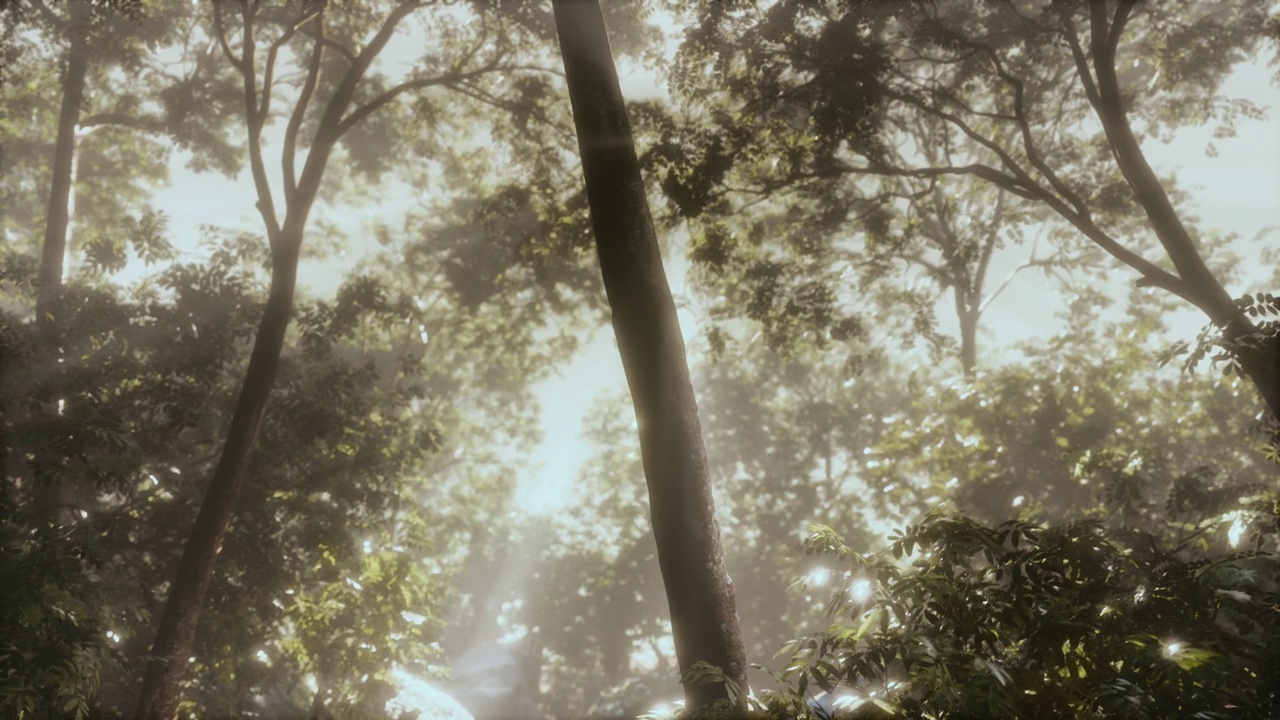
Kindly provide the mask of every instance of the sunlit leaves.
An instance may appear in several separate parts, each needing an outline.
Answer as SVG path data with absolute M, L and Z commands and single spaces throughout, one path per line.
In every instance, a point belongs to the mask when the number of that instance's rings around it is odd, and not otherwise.
M 1118 703 L 1129 708 L 1124 717 L 1159 717 L 1221 712 L 1232 706 L 1264 718 L 1276 692 L 1261 674 L 1274 673 L 1258 657 L 1274 651 L 1271 631 L 1258 624 L 1275 623 L 1249 592 L 1275 593 L 1275 556 L 1229 555 L 1213 561 L 1185 561 L 1166 554 L 1139 557 L 1088 523 L 1045 528 L 1017 522 L 993 528 L 961 518 L 935 515 L 903 531 L 891 547 L 847 566 L 854 574 L 874 573 L 882 587 L 870 606 L 837 590 L 830 605 L 831 628 L 792 643 L 791 693 L 804 694 L 806 684 L 881 700 L 887 711 L 914 717 L 962 718 L 998 707 L 1005 716 L 1071 717 L 1115 712 Z M 829 529 L 818 528 L 805 545 L 839 553 L 840 542 Z M 1222 599 L 1233 601 L 1232 621 L 1218 615 Z M 911 558 L 906 568 L 895 557 Z M 1241 684 L 1240 675 L 1258 679 Z M 1145 592 L 1133 593 L 1138 581 Z

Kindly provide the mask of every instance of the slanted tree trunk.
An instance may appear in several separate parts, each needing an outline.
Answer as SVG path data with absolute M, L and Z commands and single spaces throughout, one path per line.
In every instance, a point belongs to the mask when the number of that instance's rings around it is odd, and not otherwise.
M 1153 231 L 1172 262 L 1181 281 L 1183 296 L 1198 307 L 1218 327 L 1229 342 L 1239 342 L 1255 334 L 1257 328 L 1238 307 L 1216 276 L 1208 268 L 1158 178 L 1150 166 L 1130 125 L 1116 72 L 1116 48 L 1136 0 L 1120 0 L 1111 18 L 1105 2 L 1090 3 L 1090 52 L 1092 56 L 1096 85 L 1085 74 L 1086 89 L 1098 115 L 1118 166 L 1148 218 Z M 1280 340 L 1278 336 L 1260 347 L 1240 352 L 1239 359 L 1243 371 L 1257 387 L 1276 420 L 1280 420 Z
M 246 481 L 251 453 L 263 418 L 279 364 L 280 354 L 289 322 L 296 279 L 298 253 L 273 256 L 271 288 L 254 344 L 245 380 L 236 405 L 225 445 L 187 543 L 162 614 L 135 713 L 138 720 L 173 720 L 180 698 L 179 685 L 194 641 L 203 599 L 212 581 L 214 564 L 228 530 L 238 497 Z M 301 227 L 296 240 L 301 241 Z
M 635 410 L 658 556 L 670 609 L 677 660 L 682 673 L 700 661 L 718 667 L 746 692 L 745 654 L 736 613 L 734 590 L 724 567 L 704 445 L 681 334 L 653 228 L 627 116 L 598 0 L 553 0 L 553 6 L 577 132 L 593 228 L 614 329 Z M 702 707 L 727 696 L 722 684 L 685 684 L 688 707 Z
M 325 104 L 301 172 L 294 175 L 297 138 L 320 76 L 325 45 L 324 2 L 302 4 L 297 20 L 268 51 L 261 94 L 258 88 L 253 34 L 257 4 L 242 3 L 243 49 L 238 58 L 225 43 L 224 52 L 243 77 L 250 167 L 272 252 L 271 287 L 227 438 L 176 573 L 160 621 L 134 716 L 137 720 L 173 720 L 180 700 L 180 684 L 195 638 L 203 600 L 212 580 L 214 565 L 234 515 L 238 497 L 246 481 L 251 455 L 274 382 L 291 314 L 299 257 L 308 218 L 334 147 L 346 131 L 409 89 L 446 84 L 457 75 L 413 79 L 401 84 L 352 109 L 357 87 L 402 20 L 423 4 L 407 1 L 392 9 L 384 23 L 358 53 L 346 51 L 354 58 Z M 285 130 L 282 160 L 285 207 L 283 223 L 278 220 L 262 152 L 261 133 L 270 115 L 271 82 L 277 48 L 308 23 L 316 23 L 306 79 Z M 221 36 L 223 5 L 214 2 L 215 31 Z

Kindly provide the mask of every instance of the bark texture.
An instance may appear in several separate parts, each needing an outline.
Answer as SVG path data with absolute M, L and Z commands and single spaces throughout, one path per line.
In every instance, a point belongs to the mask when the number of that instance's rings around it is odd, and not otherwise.
M 658 557 L 670 609 L 677 660 L 682 673 L 701 660 L 719 668 L 746 693 L 746 666 L 732 583 L 725 571 L 702 433 L 676 313 L 663 268 L 623 100 L 598 0 L 554 0 L 553 6 L 577 132 L 593 228 L 613 324 L 636 415 Z M 722 683 L 685 684 L 687 706 L 697 709 L 727 696 Z

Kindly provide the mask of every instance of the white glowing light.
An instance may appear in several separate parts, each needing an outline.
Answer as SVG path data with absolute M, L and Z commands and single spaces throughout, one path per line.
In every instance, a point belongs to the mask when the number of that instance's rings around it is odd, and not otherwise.
M 866 702 L 866 699 L 856 695 L 849 694 L 845 695 L 839 695 L 832 700 L 832 709 L 844 713 L 849 713 L 858 708 Z
M 945 485 L 945 489 L 951 489 L 957 486 L 959 482 L 958 477 L 952 477 Z
M 263 663 L 267 663 L 269 661 L 269 657 L 264 650 L 258 650 L 255 655 L 258 660 Z
M 1234 513 L 1234 520 L 1228 531 L 1228 543 L 1233 548 L 1238 546 L 1243 536 L 1245 529 L 1244 521 L 1240 512 Z
M 855 580 L 851 585 L 850 590 L 850 594 L 853 601 L 859 603 L 867 602 L 873 596 L 874 588 L 873 582 L 865 578 Z
M 347 578 L 346 583 L 358 591 L 363 590 L 363 588 L 361 584 L 353 579 Z
M 809 585 L 819 587 L 823 587 L 829 582 L 830 576 L 830 571 L 826 569 L 820 568 L 812 571 L 806 576 L 806 580 Z
M 428 619 L 423 615 L 408 611 L 402 611 L 401 615 L 403 619 L 415 625 L 421 625 Z
M 427 344 L 430 336 L 424 324 L 420 324 L 418 327 L 420 338 L 422 343 Z
M 1182 649 L 1182 643 L 1178 642 L 1168 642 L 1164 648 L 1164 654 L 1169 657 L 1172 657 L 1179 653 Z
M 1025 496 L 1019 495 L 1013 499 L 1012 504 L 1013 507 L 1020 507 L 1024 504 L 1025 500 Z
M 371 554 L 373 551 L 373 546 L 371 540 L 365 539 L 362 544 L 362 549 L 364 554 Z

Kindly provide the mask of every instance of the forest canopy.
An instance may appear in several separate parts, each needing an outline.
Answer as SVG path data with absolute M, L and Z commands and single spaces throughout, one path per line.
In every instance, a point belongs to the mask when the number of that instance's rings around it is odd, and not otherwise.
M 13 0 L 0 8 L 0 716 L 36 720 L 664 718 L 1277 718 L 1280 708 L 1280 255 L 1275 198 L 1280 196 L 1280 4 L 1165 0 L 518 0 L 193 0 Z

